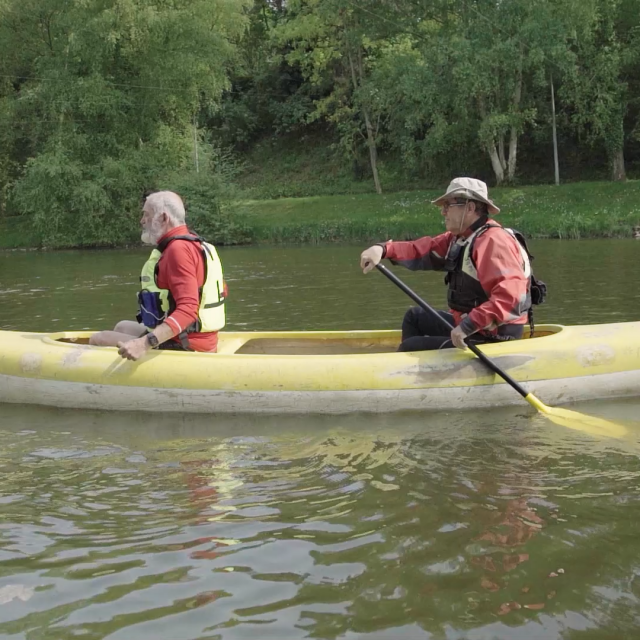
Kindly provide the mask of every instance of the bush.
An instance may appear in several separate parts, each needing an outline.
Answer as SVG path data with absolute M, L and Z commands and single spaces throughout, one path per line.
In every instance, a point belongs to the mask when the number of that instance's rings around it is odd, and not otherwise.
M 172 179 L 167 181 L 167 187 L 179 194 L 183 199 L 187 213 L 187 221 L 189 228 L 206 238 L 211 243 L 217 245 L 234 245 L 252 242 L 252 233 L 249 228 L 241 213 L 228 206 L 229 188 L 225 185 L 214 175 L 190 173 L 176 176 Z
M 72 158 L 62 146 L 40 154 L 28 162 L 23 176 L 16 184 L 12 194 L 16 209 L 22 216 L 28 216 L 33 230 L 45 247 L 81 247 L 122 245 L 132 240 L 138 234 L 139 204 L 144 181 L 139 172 L 131 171 L 129 164 L 108 161 L 101 165 L 88 166 Z
M 170 166 L 167 158 L 179 158 L 179 139 L 138 150 L 128 150 L 121 158 L 106 157 L 94 164 L 88 164 L 79 158 L 77 138 L 50 145 L 49 149 L 28 161 L 23 175 L 16 183 L 12 193 L 12 205 L 29 222 L 23 226 L 30 228 L 43 246 L 52 248 L 120 246 L 139 242 L 141 201 L 144 191 L 165 189 L 177 192 L 185 200 L 189 224 L 215 244 L 237 244 L 251 242 L 252 236 L 239 213 L 226 206 L 234 196 L 230 181 L 238 169 L 231 157 L 218 151 L 204 148 L 200 172 L 196 173 L 192 164 L 178 169 Z
M 230 153 L 211 147 L 205 147 L 203 151 L 203 159 L 200 172 L 196 172 L 192 169 L 167 176 L 158 187 L 176 192 L 183 198 L 187 214 L 187 222 L 190 228 L 215 245 L 233 245 L 249 243 L 253 240 L 253 235 L 242 213 L 237 209 L 230 206 L 237 194 L 233 182 L 241 168 Z

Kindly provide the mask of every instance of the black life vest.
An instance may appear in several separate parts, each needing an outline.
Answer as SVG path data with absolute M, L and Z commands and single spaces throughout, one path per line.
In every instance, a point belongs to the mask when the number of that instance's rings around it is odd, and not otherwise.
M 523 261 L 523 270 L 525 275 L 529 280 L 528 294 L 525 302 L 521 305 L 520 313 L 528 312 L 531 323 L 531 304 L 542 304 L 546 296 L 546 285 L 534 277 L 531 265 L 532 256 L 529 251 L 524 237 L 520 232 L 493 224 L 488 223 L 484 219 L 468 238 L 460 238 L 451 244 L 441 268 L 446 271 L 445 282 L 448 286 L 448 303 L 450 308 L 461 313 L 468 313 L 473 309 L 488 301 L 489 297 L 482 287 L 477 277 L 476 267 L 473 257 L 475 243 L 480 236 L 491 228 L 498 228 L 508 233 L 517 241 Z

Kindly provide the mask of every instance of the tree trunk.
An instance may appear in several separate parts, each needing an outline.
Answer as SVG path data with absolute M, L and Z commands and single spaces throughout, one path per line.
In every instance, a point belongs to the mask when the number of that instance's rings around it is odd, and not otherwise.
M 517 164 L 518 127 L 516 125 L 512 125 L 510 133 L 508 167 L 508 181 L 513 182 L 515 175 Z M 523 77 L 522 65 L 523 67 L 523 58 L 524 52 L 521 44 L 520 52 L 520 56 L 518 72 L 513 98 L 513 108 L 514 114 L 518 114 L 522 95 Z
M 619 150 L 613 153 L 611 158 L 612 170 L 612 181 L 625 181 L 626 177 L 624 151 L 623 149 L 619 149 Z
M 505 151 L 504 140 L 504 136 L 501 132 L 498 139 L 498 156 L 503 173 L 507 166 Z
M 504 168 L 495 145 L 496 144 L 489 146 L 488 150 L 490 157 L 493 169 L 496 176 L 496 182 L 498 186 L 502 184 L 504 180 Z
M 367 143 L 369 150 L 370 161 L 376 193 L 380 195 L 382 194 L 382 189 L 378 174 L 377 163 L 377 149 L 373 127 L 367 110 L 363 108 L 363 112 L 367 133 Z
M 511 184 L 513 182 L 515 174 L 517 162 L 517 153 L 518 135 L 516 127 L 512 127 L 511 130 L 509 146 L 508 173 L 508 180 Z
M 557 133 L 556 113 L 555 104 L 555 95 L 553 78 L 551 75 L 550 80 L 551 96 L 552 118 L 553 154 L 554 152 L 554 170 L 555 184 L 560 185 L 559 164 L 558 152 Z
M 497 146 L 495 138 L 490 144 L 485 143 L 484 145 L 490 157 L 491 162 L 496 178 L 496 184 L 501 185 L 504 180 L 504 174 L 506 166 L 506 162 L 504 152 L 504 137 L 502 133 L 499 133 L 497 141 Z M 482 95 L 478 99 L 478 106 L 480 115 L 483 120 L 487 118 L 487 114 Z
M 196 173 L 199 173 L 199 160 L 198 139 L 197 122 L 196 115 L 194 115 L 194 153 L 195 167 Z
M 377 167 L 377 156 L 376 133 L 367 109 L 363 107 L 361 109 L 365 123 L 370 162 L 376 193 L 382 195 L 382 190 Z M 348 56 L 354 90 L 358 89 L 363 76 L 363 65 L 361 51 L 358 52 L 358 67 L 357 72 L 352 53 L 349 49 Z

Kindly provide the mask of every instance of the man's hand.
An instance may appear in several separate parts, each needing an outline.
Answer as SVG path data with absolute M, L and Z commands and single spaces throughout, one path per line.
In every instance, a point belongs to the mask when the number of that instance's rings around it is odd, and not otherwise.
M 378 245 L 374 245 L 362 252 L 360 260 L 360 265 L 363 270 L 364 275 L 365 274 L 372 270 L 381 261 L 383 253 L 383 248 Z
M 450 335 L 453 345 L 458 348 L 463 350 L 467 348 L 466 342 L 465 344 L 464 340 L 468 335 L 462 330 L 461 326 L 456 326 L 452 331 Z
M 120 356 L 129 360 L 136 361 L 144 355 L 150 348 L 145 335 L 143 337 L 124 342 L 118 343 L 118 352 Z

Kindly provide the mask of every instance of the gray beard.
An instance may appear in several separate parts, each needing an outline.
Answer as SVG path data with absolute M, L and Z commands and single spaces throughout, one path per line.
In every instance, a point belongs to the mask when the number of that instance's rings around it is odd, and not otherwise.
M 162 228 L 157 228 L 159 227 L 154 220 L 147 229 L 143 230 L 141 234 L 141 240 L 143 244 L 150 245 L 156 245 L 158 241 L 163 235 Z
M 141 240 L 143 244 L 148 245 L 153 245 L 157 244 L 157 242 L 152 236 L 152 232 L 146 230 L 142 232 L 141 236 Z

